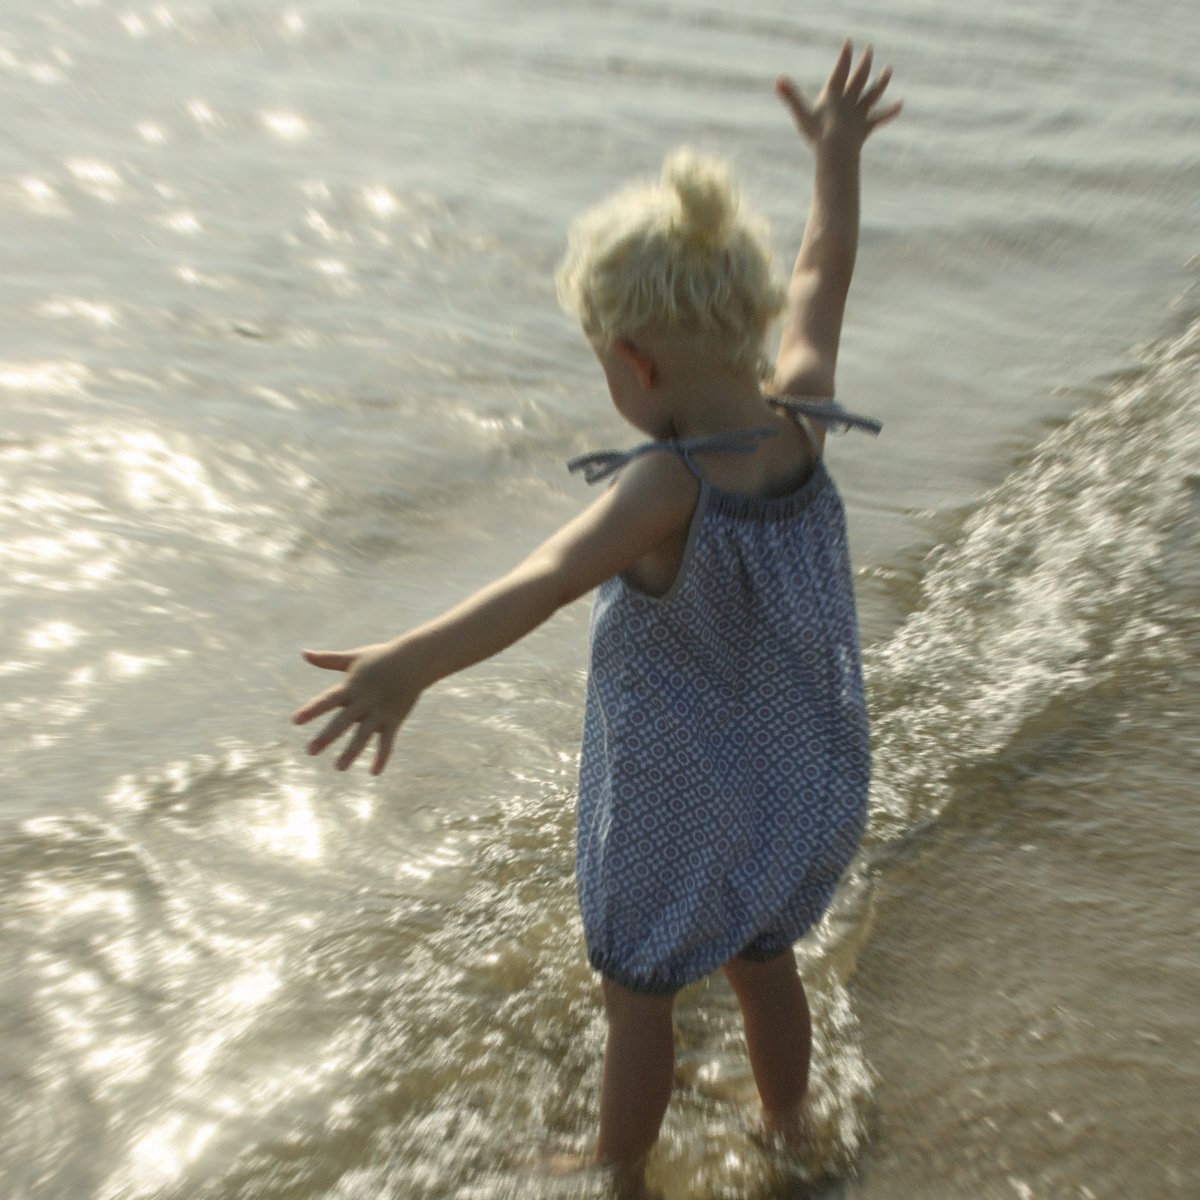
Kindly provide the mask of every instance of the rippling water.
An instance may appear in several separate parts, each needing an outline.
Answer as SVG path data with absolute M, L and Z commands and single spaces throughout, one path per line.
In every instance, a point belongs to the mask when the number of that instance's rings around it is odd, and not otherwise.
M 651 1177 L 667 1197 L 1192 1197 L 1200 1183 L 1188 1112 L 1196 1093 L 1195 804 L 1200 426 L 1197 422 L 1200 30 L 1186 7 L 1168 1 L 837 6 L 811 13 L 780 3 L 450 3 L 0 1 L 0 75 L 8 134 L 0 143 L 0 403 L 0 630 L 4 1031 L 0 1181 L 13 1200 L 602 1196 L 603 1181 L 531 1176 L 529 1151 L 583 1149 L 591 1137 L 604 1026 L 575 917 L 570 846 L 587 604 L 423 700 L 385 777 L 343 776 L 307 759 L 285 716 L 315 685 L 296 648 L 373 640 L 425 617 L 501 570 L 586 501 L 562 460 L 625 439 L 589 353 L 554 301 L 552 275 L 569 216 L 686 139 L 731 157 L 786 264 L 803 222 L 809 168 L 770 92 L 780 70 L 816 85 L 846 31 L 894 61 L 906 115 L 868 147 L 862 250 L 841 361 L 842 396 L 886 421 L 883 439 L 836 442 L 830 459 L 851 511 L 878 757 L 871 832 L 829 918 L 801 950 L 818 1024 L 816 1185 L 756 1149 L 744 1125 L 754 1097 L 732 998 L 719 979 L 688 990 L 679 1003 L 678 1086 Z

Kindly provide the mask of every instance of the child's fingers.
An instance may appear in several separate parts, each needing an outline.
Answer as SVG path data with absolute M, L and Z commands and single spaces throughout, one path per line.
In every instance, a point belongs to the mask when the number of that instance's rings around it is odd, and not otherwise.
M 857 65 L 845 84 L 844 94 L 851 99 L 856 99 L 861 94 L 869 79 L 873 62 L 873 48 L 868 45 L 864 51 Z
M 889 65 L 883 68 L 874 84 L 862 95 L 860 103 L 868 110 L 879 101 L 891 80 L 893 68 Z
M 305 650 L 301 652 L 306 661 L 315 666 L 326 669 L 344 671 L 348 670 L 353 663 L 356 656 L 349 652 L 340 652 Z
M 364 717 L 359 722 L 358 730 L 337 760 L 336 766 L 338 770 L 343 771 L 349 768 L 367 745 L 376 728 L 373 722 Z
M 352 725 L 360 718 L 357 714 L 347 708 L 333 718 L 317 736 L 310 741 L 307 748 L 310 755 L 320 754 L 326 747 L 341 736 Z
M 380 775 L 385 768 L 390 757 L 397 730 L 393 727 L 384 727 L 379 730 L 379 742 L 377 747 L 374 761 L 371 768 L 371 775 Z
M 793 80 L 789 76 L 779 75 L 775 83 L 775 93 L 790 107 L 794 104 L 804 104 L 800 90 Z
M 847 38 L 843 43 L 837 59 L 826 85 L 826 92 L 833 94 L 841 94 L 844 90 L 852 62 L 853 52 L 853 44 L 851 39 Z
M 297 725 L 302 725 L 319 716 L 345 704 L 348 698 L 344 688 L 340 685 L 336 685 L 317 695 L 305 705 L 294 712 L 291 718 L 292 722 Z
M 867 121 L 867 133 L 869 134 L 879 127 L 891 121 L 901 113 L 903 106 L 903 101 L 898 101 L 874 115 Z
M 793 81 L 786 77 L 782 76 L 777 79 L 775 87 L 776 94 L 788 109 L 801 133 L 807 137 L 813 136 L 815 132 L 815 120 L 811 109 L 805 100 L 800 90 Z

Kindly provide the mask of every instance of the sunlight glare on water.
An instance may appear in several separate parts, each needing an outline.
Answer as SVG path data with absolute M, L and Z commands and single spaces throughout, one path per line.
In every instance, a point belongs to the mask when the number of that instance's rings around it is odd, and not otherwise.
M 313 789 L 284 783 L 280 796 L 267 797 L 259 808 L 259 821 L 251 825 L 250 836 L 259 846 L 272 853 L 281 854 L 310 862 L 318 861 L 321 856 L 321 827 L 312 803 Z

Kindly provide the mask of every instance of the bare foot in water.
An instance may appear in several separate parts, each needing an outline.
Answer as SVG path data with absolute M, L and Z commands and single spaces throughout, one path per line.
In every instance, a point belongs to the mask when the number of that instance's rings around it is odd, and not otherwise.
M 565 1152 L 547 1152 L 541 1153 L 533 1152 L 514 1158 L 512 1165 L 528 1173 L 552 1177 L 564 1177 L 585 1172 L 594 1168 L 594 1163 L 587 1155 Z
M 592 1156 L 567 1152 L 548 1152 L 540 1154 L 532 1154 L 522 1160 L 518 1165 L 529 1174 L 549 1178 L 563 1178 L 590 1173 L 606 1174 L 610 1177 L 614 1188 L 613 1195 L 614 1200 L 655 1200 L 656 1194 L 647 1190 L 641 1168 L 631 1169 L 604 1162 L 599 1162 Z
M 817 1152 L 817 1139 L 809 1102 L 807 1098 L 794 1108 L 784 1112 L 770 1112 L 763 1109 L 749 1124 L 750 1135 L 759 1146 L 766 1150 L 784 1153 L 800 1165 L 808 1166 Z
M 784 1146 L 793 1151 L 801 1151 L 812 1147 L 815 1139 L 811 1117 L 806 1103 L 802 1103 L 790 1112 L 778 1113 L 762 1112 L 760 1122 L 762 1133 L 774 1144 Z

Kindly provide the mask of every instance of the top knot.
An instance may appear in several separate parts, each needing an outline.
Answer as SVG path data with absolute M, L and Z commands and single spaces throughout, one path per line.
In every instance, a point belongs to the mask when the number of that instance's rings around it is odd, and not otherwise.
M 768 324 L 782 311 L 787 293 L 772 277 L 765 227 L 742 207 L 728 168 L 719 160 L 683 148 L 666 157 L 660 184 L 637 183 L 621 190 L 571 223 L 567 252 L 555 277 L 562 305 L 578 315 L 587 338 L 598 347 L 653 331 L 672 331 L 701 339 L 705 350 L 740 370 L 757 371 Z
M 666 160 L 663 169 L 663 182 L 678 198 L 679 210 L 671 225 L 687 240 L 709 248 L 716 248 L 726 241 L 734 226 L 738 205 L 729 171 L 720 160 L 701 156 L 688 149 L 674 151 Z

